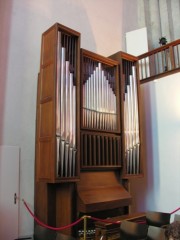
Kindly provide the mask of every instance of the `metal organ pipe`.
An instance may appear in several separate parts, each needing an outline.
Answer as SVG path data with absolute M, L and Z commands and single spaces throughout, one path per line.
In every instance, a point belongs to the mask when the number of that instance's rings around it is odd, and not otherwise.
M 117 122 L 116 101 L 116 97 L 111 85 L 112 78 L 109 73 L 105 68 L 103 69 L 102 63 L 96 63 L 96 65 L 92 62 L 89 61 L 90 66 L 87 73 L 85 73 L 86 78 L 83 85 L 83 127 L 92 128 L 103 130 L 108 130 L 112 131 L 117 129 Z M 85 67 L 85 71 L 87 71 L 87 67 Z M 87 60 L 83 61 L 86 63 Z
M 57 154 L 57 177 L 74 177 L 76 173 L 76 138 L 76 87 L 73 82 L 75 67 L 74 53 L 75 49 L 75 39 L 72 37 L 59 32 L 58 33 L 57 67 L 57 77 L 56 108 L 56 132 Z
M 124 107 L 124 121 L 125 143 L 125 150 L 126 166 L 126 170 L 127 174 L 139 174 L 140 172 L 139 155 L 140 144 L 139 131 L 139 124 L 138 103 L 137 86 L 136 71 L 135 66 L 132 66 L 126 63 L 125 69 L 126 79 L 129 78 L 126 82 L 125 90 Z

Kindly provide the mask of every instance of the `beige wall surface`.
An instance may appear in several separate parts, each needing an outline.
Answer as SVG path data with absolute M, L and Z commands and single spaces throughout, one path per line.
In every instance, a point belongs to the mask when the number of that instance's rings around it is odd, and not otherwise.
M 135 211 L 148 211 L 146 210 L 170 213 L 179 208 L 180 198 L 180 190 L 179 186 L 180 180 L 180 129 L 179 125 L 180 119 L 180 109 L 179 105 L 180 99 L 180 73 L 175 74 L 147 83 L 141 85 L 142 108 L 143 122 L 142 128 L 143 138 L 142 146 L 143 145 L 145 164 L 145 177 L 141 179 L 137 179 L 131 182 L 132 193 L 133 197 L 133 205 L 132 210 Z M 171 215 L 171 222 L 174 218 L 174 214 Z
M 37 77 L 39 70 L 41 38 L 41 34 L 52 25 L 57 22 L 69 27 L 81 33 L 81 47 L 105 56 L 110 55 L 118 51 L 125 49 L 125 33 L 146 26 L 149 34 L 153 31 L 152 38 L 156 40 L 159 36 L 154 29 L 158 28 L 153 20 L 158 19 L 156 11 L 154 17 L 148 18 L 147 5 L 148 0 L 40 0 L 0 0 L 0 26 L 1 30 L 0 47 L 0 145 L 20 146 L 20 197 L 24 198 L 32 209 L 34 208 L 34 173 L 35 139 L 36 107 Z M 148 111 L 144 113 L 145 123 L 150 125 L 144 126 L 147 132 L 146 136 L 148 140 L 152 136 L 154 147 L 158 144 L 160 156 L 155 147 L 152 153 L 152 145 L 147 144 L 149 151 L 147 156 L 147 160 L 150 165 L 147 169 L 147 173 L 149 184 L 147 189 L 144 180 L 139 180 L 138 187 L 142 193 L 149 189 L 149 192 L 145 201 L 140 201 L 144 195 L 139 194 L 135 194 L 134 203 L 134 210 L 145 209 L 148 207 L 170 211 L 175 207 L 179 197 L 179 192 L 175 191 L 169 184 L 177 180 L 177 167 L 172 167 L 178 165 L 179 154 L 178 125 L 176 120 L 169 119 L 169 124 L 167 121 L 163 122 L 164 117 L 161 111 L 161 105 L 155 102 L 154 98 L 147 98 L 147 94 L 152 91 L 149 83 L 142 88 L 142 97 Z M 27 212 L 22 203 L 20 205 L 20 235 L 31 234 L 33 231 L 33 220 Z M 176 10 L 172 16 L 169 15 L 170 23 L 176 23 L 173 25 L 174 33 L 174 38 L 178 38 L 178 25 L 179 21 L 178 0 L 171 2 L 171 8 Z M 156 106 L 158 109 L 157 114 L 161 114 L 160 119 L 162 122 L 158 122 L 149 123 L 149 117 L 145 115 L 151 111 L 151 116 L 156 116 Z M 164 142 L 167 138 L 163 135 L 158 135 L 164 133 L 164 129 L 168 129 L 167 132 L 173 141 L 176 139 L 176 143 L 174 146 L 171 141 Z M 167 84 L 166 89 L 159 87 L 157 91 L 161 93 L 157 98 L 163 97 L 163 91 L 169 91 Z M 176 80 L 170 81 L 175 88 L 172 92 L 178 89 Z M 169 182 L 166 179 L 168 167 L 172 174 L 168 175 Z M 155 171 L 155 175 L 150 175 L 149 170 Z M 171 129 L 172 123 L 178 130 Z M 173 203 L 166 196 L 173 197 Z M 163 28 L 162 34 L 166 34 L 164 25 Z M 138 17 L 137 6 L 141 13 Z M 175 165 L 170 164 L 173 159 L 175 161 Z M 167 11 L 165 7 L 161 15 Z M 170 2 L 161 0 L 160 3 L 166 2 Z M 150 31 L 148 26 L 153 26 Z M 165 80 L 169 84 L 168 79 Z
M 1 29 L 0 46 L 0 122 L 0 144 L 7 145 L 15 145 L 20 147 L 20 196 L 26 200 L 33 211 L 34 205 L 34 173 L 35 139 L 36 107 L 37 77 L 39 70 L 41 38 L 41 34 L 56 22 L 58 22 L 81 33 L 81 47 L 105 56 L 108 56 L 123 49 L 123 45 L 125 29 L 132 30 L 132 24 L 126 21 L 130 12 L 135 12 L 136 6 L 136 1 L 116 0 L 37 0 L 5 0 L 0 0 L 0 25 Z M 20 235 L 31 234 L 33 231 L 33 221 L 21 202 L 19 219 L 20 221 Z M 133 23 L 133 27 L 135 27 L 136 14 L 131 15 L 131 20 Z

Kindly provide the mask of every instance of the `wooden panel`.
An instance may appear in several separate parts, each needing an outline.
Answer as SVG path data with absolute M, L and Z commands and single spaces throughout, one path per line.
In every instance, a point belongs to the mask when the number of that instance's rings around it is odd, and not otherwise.
M 45 65 L 54 60 L 55 55 L 55 51 L 56 45 L 53 43 L 55 43 L 56 33 L 56 29 L 57 28 L 53 27 L 51 28 L 43 34 L 42 39 L 42 44 L 41 48 L 42 46 L 41 64 L 44 65 Z
M 81 178 L 79 183 L 78 181 L 78 188 L 81 189 L 92 188 L 102 186 L 118 186 L 119 184 L 119 174 L 114 172 L 115 171 L 108 171 L 100 172 L 102 171 L 98 171 L 94 172 L 82 172 L 81 174 Z
M 40 138 L 45 137 L 50 137 L 52 136 L 54 132 L 53 131 L 55 127 L 54 117 L 53 112 L 54 114 L 54 105 L 52 101 L 48 102 L 47 102 L 40 105 L 40 120 L 39 118 L 40 124 Z
M 36 182 L 35 189 L 35 215 L 45 223 L 49 222 L 48 221 L 48 209 L 47 204 L 48 206 L 47 189 L 47 184 L 42 182 Z
M 71 224 L 72 222 L 76 220 L 75 218 L 74 220 L 76 213 L 76 202 L 74 198 L 75 191 L 75 187 L 73 183 L 65 183 L 58 186 L 57 185 L 56 192 L 56 224 L 59 228 L 59 226 L 63 226 Z M 70 235 L 72 235 L 72 228 L 69 228 L 62 231 L 60 232 L 62 233 Z
M 46 179 L 50 179 L 51 177 L 51 172 L 52 170 L 51 165 L 52 163 L 51 158 L 53 149 L 52 148 L 52 144 L 50 139 L 48 140 L 46 140 L 39 142 L 39 160 L 37 166 L 37 171 L 39 178 Z
M 127 206 L 131 203 L 131 197 L 130 195 L 120 183 L 117 174 L 114 172 L 109 171 L 105 172 L 87 172 L 81 173 L 81 178 L 79 183 L 77 183 L 78 200 L 77 203 L 78 211 L 86 213 L 111 209 Z
M 37 104 L 37 122 L 38 120 L 36 132 L 37 141 L 36 146 L 37 146 L 36 153 L 36 180 L 44 180 L 50 182 L 55 182 L 55 175 L 54 177 L 55 170 L 54 162 L 55 152 L 55 139 L 54 141 L 55 135 L 55 93 L 56 73 L 55 69 L 56 63 L 56 50 L 55 52 L 56 47 L 57 29 L 56 25 L 54 25 L 42 35 L 41 54 L 41 60 L 38 89 Z
M 50 226 L 55 226 L 56 222 L 55 222 L 56 220 L 54 216 L 55 216 L 56 204 L 56 197 L 55 188 L 51 185 L 50 187 L 47 183 L 41 182 L 36 182 L 35 187 L 35 215 L 44 223 L 52 225 Z
M 129 205 L 131 202 L 131 198 L 129 193 L 121 186 L 117 186 L 113 187 L 114 186 L 111 187 L 97 188 L 80 191 L 79 195 L 78 210 L 81 212 L 87 213 L 90 212 L 99 211 L 117 208 Z
M 54 87 L 54 81 L 52 81 L 52 80 L 54 76 L 54 66 L 55 65 L 51 64 L 47 66 L 41 70 L 41 90 L 40 94 L 41 98 L 40 96 L 41 101 L 47 98 L 53 97 L 55 85 Z

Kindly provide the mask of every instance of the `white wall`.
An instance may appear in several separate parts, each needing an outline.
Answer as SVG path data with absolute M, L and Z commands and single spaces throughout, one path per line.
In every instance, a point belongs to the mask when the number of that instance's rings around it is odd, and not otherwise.
M 34 167 L 35 145 L 36 100 L 37 82 L 37 75 L 39 70 L 40 54 L 41 34 L 52 25 L 57 22 L 67 26 L 81 33 L 81 47 L 105 56 L 110 55 L 118 51 L 122 50 L 122 33 L 126 27 L 122 28 L 123 23 L 127 23 L 125 17 L 130 15 L 124 13 L 128 10 L 128 5 L 133 7 L 132 1 L 116 0 L 111 1 L 107 0 L 16 0 L 0 0 L 0 25 L 1 29 L 0 48 L 0 123 L 0 144 L 5 145 L 16 145 L 20 147 L 20 196 L 25 199 L 33 211 L 34 203 Z M 33 220 L 27 212 L 22 203 L 20 209 L 20 235 L 31 234 L 33 230 Z
M 147 32 L 147 28 L 144 27 L 144 28 L 134 30 L 126 33 L 126 52 L 135 56 L 138 56 L 146 52 L 148 52 L 148 47 Z
M 147 27 L 148 33 L 148 37 L 149 49 L 151 50 L 155 48 L 159 47 L 159 40 L 162 36 L 166 37 L 168 42 L 171 42 L 180 38 L 180 30 L 179 32 L 180 24 L 180 4 L 179 0 L 168 1 L 160 0 L 137 0 L 138 2 L 138 24 L 139 28 L 146 27 Z
M 60 23 L 81 32 L 81 47 L 98 53 L 107 56 L 123 49 L 125 37 L 125 32 L 137 29 L 136 5 L 138 1 L 132 0 L 60 0 L 0 0 L 0 25 L 1 29 L 0 48 L 0 145 L 16 145 L 20 147 L 20 191 L 21 197 L 25 199 L 33 210 L 34 204 L 34 172 L 36 105 L 37 75 L 39 70 L 40 54 L 41 34 L 48 28 L 56 22 Z M 146 157 L 148 162 L 147 169 L 147 178 L 137 180 L 133 190 L 134 192 L 134 206 L 136 210 L 144 210 L 149 209 L 170 211 L 179 206 L 180 195 L 178 186 L 173 187 L 175 182 L 179 183 L 180 158 L 179 115 L 177 104 L 179 97 L 180 82 L 178 74 L 176 79 L 167 78 L 159 81 L 155 84 L 153 82 L 142 85 L 143 112 L 144 120 L 143 132 L 147 134 L 144 137 L 144 148 L 146 145 Z M 20 212 L 20 235 L 31 234 L 33 230 L 33 220 L 29 215 L 21 203 Z M 147 198 L 144 198 L 148 192 Z
M 180 109 L 180 72 L 160 79 L 158 81 L 146 83 L 141 85 L 141 92 L 143 123 L 142 129 L 143 135 L 143 145 L 145 152 L 145 159 L 146 163 L 145 170 L 145 178 L 132 181 L 132 185 L 131 185 L 134 198 L 134 211 L 144 211 L 148 210 L 157 211 L 171 212 L 179 207 L 180 207 L 180 189 L 179 185 L 180 181 Z M 172 221 L 174 216 L 172 215 Z

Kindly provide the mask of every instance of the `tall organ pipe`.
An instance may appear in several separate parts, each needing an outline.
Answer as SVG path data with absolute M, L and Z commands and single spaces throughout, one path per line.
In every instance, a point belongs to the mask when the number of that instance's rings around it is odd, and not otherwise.
M 73 83 L 74 73 L 75 69 L 74 62 L 74 56 L 73 56 L 75 49 L 75 43 L 73 37 L 71 40 L 71 36 L 66 36 L 63 34 L 58 33 L 57 64 L 57 77 L 56 108 L 56 133 L 57 153 L 56 151 L 57 157 L 57 177 L 74 177 L 76 173 L 76 127 L 76 87 Z
M 127 174 L 138 174 L 140 173 L 139 154 L 140 145 L 139 130 L 139 122 L 138 103 L 137 86 L 136 71 L 135 66 L 128 66 L 126 64 L 126 70 L 125 74 L 129 75 L 128 76 L 128 80 L 126 81 L 126 85 L 125 90 L 126 88 L 124 103 L 124 121 L 125 143 L 125 148 L 126 168 Z

